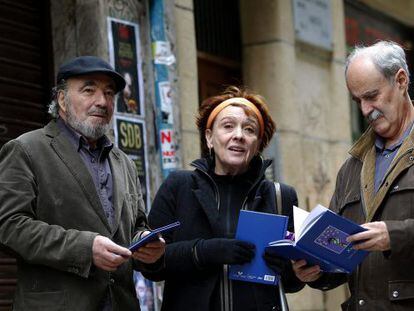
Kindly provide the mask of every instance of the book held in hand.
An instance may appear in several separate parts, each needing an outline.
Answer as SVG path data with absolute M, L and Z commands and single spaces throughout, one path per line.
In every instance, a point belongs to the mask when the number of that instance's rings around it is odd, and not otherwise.
M 267 266 L 263 258 L 264 251 L 269 242 L 284 238 L 287 228 L 288 217 L 279 215 L 257 212 L 253 211 L 241 210 L 240 213 L 235 238 L 241 240 L 249 242 L 255 245 L 255 255 L 251 262 L 241 265 L 231 265 L 229 269 L 229 278 L 233 280 L 252 282 L 265 284 L 276 285 L 278 281 L 276 273 Z
M 180 223 L 181 222 L 177 221 L 176 222 L 169 224 L 165 226 L 161 227 L 151 230 L 149 234 L 141 238 L 132 244 L 127 248 L 132 252 L 136 251 L 139 248 L 145 245 L 150 242 L 154 241 L 158 239 L 160 234 L 170 231 L 177 228 L 179 225 L 180 227 Z
M 359 225 L 339 215 L 318 204 L 310 213 L 294 206 L 294 219 L 295 233 L 294 240 L 276 240 L 268 244 L 268 251 L 285 258 L 295 260 L 305 259 L 308 265 L 319 265 L 322 271 L 328 272 L 351 273 L 356 267 L 366 256 L 369 252 L 362 250 L 355 250 L 352 243 L 346 241 L 347 237 L 356 233 L 367 230 Z

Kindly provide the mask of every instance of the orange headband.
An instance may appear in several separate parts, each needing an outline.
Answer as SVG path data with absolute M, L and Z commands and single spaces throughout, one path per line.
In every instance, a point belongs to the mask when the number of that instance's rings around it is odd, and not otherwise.
M 232 104 L 238 104 L 243 105 L 249 108 L 253 111 L 256 116 L 258 120 L 260 129 L 259 132 L 260 138 L 262 138 L 264 133 L 264 122 L 261 114 L 257 107 L 254 104 L 248 100 L 244 98 L 240 97 L 234 97 L 228 99 L 224 101 L 214 108 L 212 112 L 211 112 L 207 121 L 207 126 L 205 128 L 210 129 L 214 120 L 221 111 L 228 106 Z

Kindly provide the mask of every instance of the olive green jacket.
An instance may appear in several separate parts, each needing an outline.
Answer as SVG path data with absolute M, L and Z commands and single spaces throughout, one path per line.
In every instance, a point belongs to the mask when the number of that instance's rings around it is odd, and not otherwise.
M 139 181 L 133 164 L 122 151 L 116 148 L 111 149 L 109 157 L 113 178 L 113 201 L 115 213 L 115 224 L 113 230 L 109 226 L 94 185 L 91 175 L 73 146 L 59 130 L 54 120 L 43 128 L 25 134 L 3 146 L 0 153 L 0 242 L 15 252 L 18 259 L 18 283 L 14 303 L 14 310 L 98 310 L 100 302 L 109 289 L 115 310 L 139 310 L 139 306 L 135 293 L 132 273 L 134 268 L 145 268 L 142 264 L 130 260 L 120 266 L 116 272 L 111 273 L 98 269 L 93 265 L 92 246 L 95 236 L 99 234 L 108 237 L 118 244 L 124 246 L 129 245 L 133 237 L 146 227 L 146 220 Z

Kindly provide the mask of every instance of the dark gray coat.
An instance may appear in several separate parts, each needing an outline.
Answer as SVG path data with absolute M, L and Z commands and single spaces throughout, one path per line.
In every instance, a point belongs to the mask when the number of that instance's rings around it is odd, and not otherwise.
M 71 310 L 89 311 L 98 309 L 98 304 L 109 289 L 114 303 L 114 310 L 139 310 L 139 306 L 135 293 L 132 275 L 133 261 L 129 261 L 120 266 L 116 272 L 110 273 L 97 269 L 92 263 L 92 245 L 94 237 L 99 234 L 108 237 L 120 245 L 129 245 L 134 235 L 144 229 L 146 223 L 140 186 L 134 166 L 124 153 L 114 147 L 110 153 L 109 158 L 113 176 L 114 193 L 115 227 L 111 230 L 104 213 L 91 176 L 79 155 L 64 135 L 60 133 L 55 121 L 51 121 L 45 128 L 27 133 L 3 146 L 0 153 L 0 241 L 18 255 L 18 284 L 15 296 L 14 310 Z

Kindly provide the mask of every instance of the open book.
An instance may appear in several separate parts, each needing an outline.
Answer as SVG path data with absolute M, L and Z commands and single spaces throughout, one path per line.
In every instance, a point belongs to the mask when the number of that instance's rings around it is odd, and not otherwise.
M 347 236 L 366 230 L 360 226 L 318 204 L 310 213 L 294 206 L 294 218 L 295 236 L 294 240 L 277 240 L 269 243 L 267 250 L 285 258 L 295 260 L 305 259 L 308 265 L 319 265 L 322 271 L 329 272 L 336 272 L 351 273 L 356 267 L 365 257 L 369 253 L 366 251 L 353 249 L 353 244 L 346 241 Z

